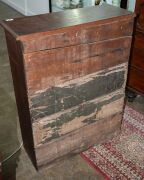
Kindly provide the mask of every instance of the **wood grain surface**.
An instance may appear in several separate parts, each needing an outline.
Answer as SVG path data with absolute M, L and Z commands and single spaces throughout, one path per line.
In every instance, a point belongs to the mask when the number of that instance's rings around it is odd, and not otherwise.
M 24 67 L 23 63 L 23 59 L 19 42 L 8 32 L 6 31 L 5 33 L 6 37 L 7 45 L 9 56 L 10 63 L 13 80 L 14 88 L 15 95 L 18 112 L 19 119 L 21 130 L 23 141 L 24 146 L 32 162 L 37 169 L 37 167 L 36 158 L 34 150 L 34 146 L 32 130 L 32 125 L 30 115 L 28 99 L 27 92 L 27 87 L 25 77 Z
M 117 8 L 110 5 L 103 4 L 102 6 L 96 6 L 77 9 L 72 10 L 68 10 L 61 12 L 51 13 L 43 15 L 39 15 L 35 16 L 18 18 L 13 20 L 14 21 L 3 21 L 1 22 L 2 26 L 10 32 L 16 37 L 14 38 L 21 39 L 30 38 L 34 35 L 35 37 L 39 34 L 46 32 L 46 34 L 51 32 L 57 29 L 74 28 L 74 26 L 77 26 L 82 25 L 80 26 L 85 27 L 91 23 L 99 23 L 99 21 L 109 22 L 109 18 L 113 20 L 117 18 L 120 19 L 126 17 L 130 17 L 131 19 L 134 15 L 134 14 L 123 9 Z
M 129 87 L 137 91 L 138 92 L 142 93 L 143 95 L 144 91 L 144 71 L 140 71 L 142 70 L 137 68 L 131 67 L 130 71 L 129 72 L 129 76 L 128 83 Z
M 31 113 L 32 120 L 34 121 L 45 116 L 47 116 L 53 114 L 57 112 L 62 111 L 85 102 L 105 95 L 115 91 L 124 87 L 125 85 L 125 79 L 127 71 L 127 62 L 126 64 L 124 63 L 123 65 L 117 66 L 113 68 L 107 69 L 107 71 L 104 70 L 99 72 L 75 79 L 59 85 L 56 85 L 52 88 L 42 92 L 42 91 L 37 93 L 32 96 L 29 96 L 29 98 Z
M 68 31 L 66 28 L 64 32 L 47 35 L 39 36 L 36 38 L 27 39 L 23 41 L 22 46 L 24 53 L 27 53 L 37 51 L 50 49 L 62 47 L 70 46 L 74 45 L 90 43 L 104 40 L 117 38 L 122 37 L 129 36 L 133 35 L 131 30 L 133 26 L 133 19 L 127 18 L 124 19 L 111 21 L 110 23 L 102 23 L 97 25 L 97 23 L 93 24 L 92 26 L 88 26 L 84 28 L 80 27 L 76 29 L 72 29 Z
M 35 147 L 42 145 L 54 139 L 57 139 L 62 136 L 83 127 L 101 120 L 102 119 L 110 116 L 117 113 L 121 113 L 123 110 L 124 97 L 124 93 L 121 89 L 121 91 L 117 91 L 108 95 L 89 101 L 64 111 L 59 112 L 54 114 L 50 116 L 46 116 L 45 118 L 42 118 L 35 122 L 33 124 L 34 137 Z
M 137 15 L 136 22 L 135 20 L 135 25 L 133 41 L 131 52 L 131 55 L 129 68 L 128 81 L 127 86 L 129 90 L 138 93 L 136 94 L 140 94 L 144 95 L 144 1 L 138 0 L 136 0 L 136 4 L 135 11 Z
M 44 89 L 50 88 L 55 86 L 55 84 L 60 84 L 70 80 L 90 74 L 98 71 L 127 61 L 129 57 L 130 47 L 131 41 L 131 37 L 123 37 L 125 38 L 112 39 L 104 41 L 93 43 L 67 47 L 44 51 L 40 51 L 33 53 L 29 53 L 24 55 L 25 65 L 26 76 L 28 87 L 29 94 L 33 94 L 37 91 L 40 91 Z
M 109 139 L 116 135 L 115 133 L 121 132 L 120 131 L 122 117 L 122 113 L 118 113 L 114 115 L 112 115 L 94 123 L 79 129 L 64 136 L 58 139 L 39 147 L 35 149 L 36 153 L 37 161 L 39 165 L 39 167 L 51 163 L 57 159 L 69 154 L 75 154 L 87 149 L 94 144 L 100 143 Z

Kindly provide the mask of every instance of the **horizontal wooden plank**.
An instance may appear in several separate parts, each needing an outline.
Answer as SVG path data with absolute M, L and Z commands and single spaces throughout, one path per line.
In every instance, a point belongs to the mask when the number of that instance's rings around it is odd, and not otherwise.
M 124 64 L 95 73 L 85 76 L 84 77 L 75 79 L 59 85 L 56 85 L 50 89 L 48 89 L 33 95 L 34 96 L 29 96 L 30 107 L 32 120 L 34 121 L 38 119 L 55 113 L 72 107 L 104 95 L 108 94 L 121 88 L 124 87 L 126 79 L 127 67 L 127 63 L 125 64 L 124 62 Z
M 52 35 L 43 36 L 39 36 L 35 39 L 31 39 L 26 41 L 23 41 L 21 45 L 24 52 L 25 53 L 27 53 L 41 50 L 50 49 L 68 46 L 82 44 L 100 41 L 115 38 L 127 36 L 132 36 L 133 19 L 127 20 L 129 19 L 125 20 L 120 20 L 112 21 L 108 23 L 100 24 L 102 25 L 97 25 L 97 24 L 91 27 L 81 28 L 80 28 L 77 30 L 73 30 L 66 32 L 56 34 Z
M 109 67 L 128 61 L 131 42 L 131 37 L 124 37 L 126 38 L 112 39 L 114 40 L 103 41 L 95 43 L 85 44 L 74 46 L 56 49 L 26 54 L 24 55 L 26 75 L 27 81 L 28 90 L 30 94 L 35 92 L 41 90 L 63 83 L 69 80 L 84 76 L 85 75 L 90 74 Z
M 124 95 L 124 91 L 123 89 L 121 90 L 110 94 L 81 104 L 72 108 L 55 114 L 38 120 L 35 122 L 33 122 L 33 127 L 34 137 L 35 147 L 39 146 L 39 145 L 47 143 L 56 138 L 58 138 L 66 134 L 71 132 L 84 126 L 86 126 L 102 119 L 110 116 L 114 114 L 119 113 L 123 111 Z
M 107 117 L 101 120 L 87 126 L 85 126 L 58 139 L 50 142 L 37 148 L 35 148 L 36 156 L 38 164 L 38 167 L 45 165 L 45 164 L 53 162 L 56 159 L 68 154 L 73 154 L 81 152 L 83 150 L 87 149 L 94 144 L 100 143 L 107 140 L 107 139 L 112 138 L 115 134 L 116 133 L 120 132 L 121 123 L 122 117 L 122 113 L 117 113 L 117 114 Z

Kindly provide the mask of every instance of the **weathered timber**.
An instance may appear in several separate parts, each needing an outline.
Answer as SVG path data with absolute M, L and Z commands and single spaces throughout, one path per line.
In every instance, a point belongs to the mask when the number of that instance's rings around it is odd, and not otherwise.
M 24 55 L 25 64 L 25 68 L 27 73 L 27 77 L 28 89 L 29 93 L 32 94 L 36 91 L 50 87 L 53 87 L 58 84 L 61 84 L 69 80 L 89 74 L 121 63 L 126 62 L 129 57 L 130 47 L 131 41 L 131 37 L 124 37 L 126 38 L 113 39 L 105 41 L 101 41 L 96 43 L 85 44 L 81 45 L 62 48 L 55 49 L 46 51 L 42 51 L 28 54 Z
M 116 38 L 127 36 L 131 36 L 132 34 L 131 29 L 133 26 L 133 20 L 130 19 L 130 21 L 126 20 L 117 20 L 110 23 L 105 23 L 99 26 L 100 25 L 97 25 L 90 27 L 84 29 L 79 27 L 80 28 L 76 30 L 66 31 L 61 33 L 57 33 L 53 35 L 46 35 L 42 37 L 41 36 L 36 39 L 35 38 L 28 41 L 25 40 L 22 45 L 22 50 L 23 48 L 24 53 L 27 53 L 41 50 L 50 49 L 56 48 L 69 46 L 81 44 L 85 44 L 99 41 Z M 111 27 L 113 27 L 112 31 L 111 28 Z
M 39 145 L 47 143 L 56 138 L 58 138 L 70 132 L 93 123 L 109 116 L 117 113 L 121 113 L 123 110 L 124 97 L 124 93 L 123 90 L 121 90 L 99 98 L 86 102 L 65 111 L 62 111 L 53 115 L 40 119 L 33 123 L 34 137 L 35 147 L 39 146 Z
M 69 154 L 78 153 L 82 151 L 83 150 L 87 149 L 94 144 L 103 142 L 104 141 L 108 139 L 113 137 L 115 134 L 115 132 L 120 132 L 122 113 L 117 113 L 117 114 L 107 117 L 101 120 L 89 125 L 79 129 L 64 136 L 60 137 L 57 139 L 46 144 L 36 148 L 35 151 L 36 151 L 36 155 L 39 166 L 42 166 L 48 163 L 50 163 L 59 158 L 65 155 Z
M 133 20 L 134 14 L 132 14 L 132 13 L 119 8 L 114 8 L 110 5 L 107 5 L 103 4 L 103 6 L 82 8 L 73 10 L 68 10 L 61 13 L 62 12 L 56 12 L 58 13 L 39 15 L 30 17 L 18 18 L 13 20 L 15 21 L 7 21 L 1 22 L 2 26 L 14 36 L 17 40 L 21 40 L 22 42 L 26 40 L 29 40 L 33 38 L 37 39 L 39 36 L 43 36 L 48 34 L 52 34 L 57 32 L 60 33 L 64 31 L 69 31 L 73 29 L 88 28 L 86 27 L 98 24 L 96 25 L 108 24 L 114 21 L 127 20 L 128 22 L 132 20 Z
M 31 113 L 31 118 L 32 116 L 33 121 L 46 116 L 49 115 L 56 113 L 56 112 L 64 110 L 80 104 L 85 102 L 115 91 L 123 87 L 125 83 L 125 75 L 127 68 L 127 63 L 125 64 L 124 62 L 124 64 L 105 70 L 82 77 L 59 85 L 55 85 L 55 86 L 45 91 L 35 94 L 34 95 L 29 97 Z
M 49 14 L 21 18 L 2 21 L 1 24 L 5 29 L 10 62 L 12 73 L 18 111 L 24 146 L 32 161 L 36 168 L 38 168 L 45 164 L 54 162 L 63 156 L 77 153 L 87 148 L 95 143 L 100 143 L 112 137 L 120 131 L 124 101 L 124 94 L 127 77 L 127 71 L 130 47 L 131 43 L 132 28 L 134 20 L 134 14 L 125 10 L 105 4 L 101 6 L 84 8 Z

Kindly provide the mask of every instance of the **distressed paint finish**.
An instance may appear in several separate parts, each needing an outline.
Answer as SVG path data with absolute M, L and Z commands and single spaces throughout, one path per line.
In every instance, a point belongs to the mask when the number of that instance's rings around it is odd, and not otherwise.
M 104 69 L 114 66 L 127 61 L 129 54 L 131 41 L 131 37 L 124 37 L 124 38 L 105 40 L 107 41 L 102 41 L 95 43 L 85 44 L 50 50 L 26 54 L 24 55 L 26 75 L 28 87 L 29 94 L 33 94 L 35 91 L 42 90 L 48 88 L 53 87 L 58 84 L 61 84 L 67 81 L 93 73 L 98 71 Z
M 63 158 L 63 156 L 68 155 L 73 155 L 91 147 L 93 144 L 97 144 L 105 141 L 119 134 L 120 132 L 121 123 L 122 117 L 122 113 L 118 113 L 114 115 L 112 115 L 94 123 L 84 127 L 76 130 L 61 137 L 42 146 L 40 146 L 35 149 L 36 153 L 37 161 L 40 167 L 46 165 L 46 164 L 50 164 L 56 160 L 59 159 Z
M 55 113 L 61 111 L 65 110 L 74 106 L 76 106 L 85 102 L 110 93 L 115 91 L 123 87 L 124 87 L 125 81 L 125 75 L 127 71 L 127 63 L 125 63 L 115 67 L 95 73 L 79 78 L 78 78 L 56 86 L 52 88 L 42 92 L 43 91 L 34 94 L 34 95 L 29 97 L 31 113 L 31 118 L 32 116 L 33 121 Z
M 111 115 L 123 112 L 124 94 L 123 89 L 119 90 L 121 91 L 117 91 L 108 95 L 100 97 L 90 101 L 88 101 L 84 103 L 69 109 L 41 119 L 33 123 L 34 136 L 35 142 L 35 147 L 46 143 L 56 138 L 58 138 L 62 136 L 75 130 L 83 127 L 110 116 Z

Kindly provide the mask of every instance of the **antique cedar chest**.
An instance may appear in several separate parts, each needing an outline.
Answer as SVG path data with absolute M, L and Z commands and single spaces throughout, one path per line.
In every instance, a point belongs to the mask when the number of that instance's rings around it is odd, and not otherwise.
M 2 26 L 4 27 L 13 79 L 19 117 L 24 145 L 35 166 L 39 167 L 62 157 L 65 155 L 79 152 L 87 148 L 95 143 L 98 143 L 110 138 L 120 130 L 123 110 L 125 87 L 127 76 L 127 71 L 133 25 L 134 15 L 125 10 L 108 5 L 103 5 L 96 7 L 90 7 L 82 9 L 68 10 L 63 12 L 27 17 L 6 20 L 1 22 Z

